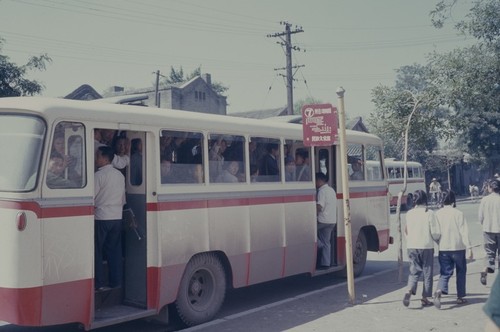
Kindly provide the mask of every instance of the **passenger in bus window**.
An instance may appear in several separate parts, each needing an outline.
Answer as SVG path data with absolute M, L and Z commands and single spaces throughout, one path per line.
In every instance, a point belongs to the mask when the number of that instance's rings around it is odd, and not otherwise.
M 204 176 L 203 165 L 201 164 L 192 164 L 189 171 L 193 183 L 203 183 L 204 181 Z
M 252 141 L 248 143 L 249 151 L 249 155 L 250 165 L 255 164 L 253 165 L 258 165 L 259 157 L 259 155 L 257 149 L 257 145 L 255 141 Z
M 210 181 L 216 181 L 218 177 L 223 171 L 224 159 L 224 153 L 227 147 L 227 142 L 220 136 L 211 146 L 209 153 L 209 157 L 210 163 L 209 162 Z
M 130 168 L 130 183 L 133 185 L 141 185 L 143 180 L 142 179 L 142 174 L 143 170 L 142 165 L 143 162 L 142 157 L 142 140 L 137 138 L 132 140 L 131 145 Z
M 287 156 L 285 159 L 285 181 L 289 182 L 294 181 L 296 181 L 296 168 L 295 159 L 291 156 Z
M 257 164 L 250 164 L 250 181 L 253 183 L 258 181 L 259 171 L 259 166 L 258 168 Z
M 337 222 L 337 202 L 335 190 L 328 185 L 328 177 L 319 171 L 316 175 L 317 201 L 317 229 L 319 257 L 319 269 L 324 269 L 332 266 L 331 253 L 331 236 Z
M 63 156 L 56 152 L 53 152 L 50 157 L 46 181 L 49 188 L 76 188 L 75 183 L 68 179 L 64 178 L 64 173 L 66 169 L 66 164 L 65 164 Z
M 268 143 L 266 147 L 267 153 L 263 158 L 259 170 L 259 179 L 268 182 L 279 181 L 279 168 L 278 164 L 279 150 L 279 145 L 275 143 Z
M 362 163 L 360 159 L 356 158 L 352 161 L 351 165 L 353 172 L 350 176 L 350 179 L 353 180 L 364 180 L 364 175 L 362 167 Z
M 298 149 L 295 153 L 296 172 L 297 176 L 297 181 L 311 181 L 311 169 L 308 163 L 309 156 L 308 155 L 308 151 L 302 149 Z
M 170 160 L 167 156 L 162 156 L 161 159 L 160 169 L 161 173 L 161 183 L 163 184 L 168 183 L 172 183 L 174 182 L 174 178 L 172 172 L 172 164 Z
M 114 153 L 111 147 L 104 146 L 98 148 L 95 158 L 96 168 L 98 169 L 94 177 L 94 185 L 95 191 L 94 195 L 95 233 L 95 289 L 100 290 L 107 285 L 103 265 L 103 257 L 107 257 L 108 264 L 109 286 L 113 288 L 121 287 L 123 278 L 122 247 L 121 241 L 122 223 L 122 210 L 125 203 L 125 180 L 121 172 L 116 169 L 112 166 L 112 161 L 114 157 Z
M 216 182 L 231 183 L 235 183 L 239 182 L 238 179 L 237 175 L 239 170 L 239 165 L 238 161 L 227 161 L 226 160 L 224 169 L 222 172 L 218 177 Z

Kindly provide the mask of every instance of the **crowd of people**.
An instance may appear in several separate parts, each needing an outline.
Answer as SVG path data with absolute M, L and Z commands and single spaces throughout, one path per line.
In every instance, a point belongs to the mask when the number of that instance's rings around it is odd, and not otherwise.
M 413 194 L 415 207 L 406 214 L 406 223 L 405 232 L 407 243 L 409 266 L 408 288 L 403 297 L 403 306 L 409 306 L 411 296 L 416 295 L 418 280 L 423 278 L 423 288 L 421 296 L 421 303 L 424 307 L 433 305 L 437 308 L 441 308 L 441 297 L 449 294 L 449 280 L 456 273 L 456 305 L 466 304 L 466 289 L 467 259 L 473 259 L 472 247 L 469 237 L 467 223 L 465 216 L 456 206 L 456 200 L 455 193 L 450 190 L 442 190 L 433 183 L 438 181 L 432 180 L 429 195 L 440 193 L 442 206 L 435 212 L 427 207 L 428 197 L 426 191 L 418 190 Z M 484 242 L 485 257 L 485 269 L 480 273 L 479 281 L 483 286 L 488 284 L 488 275 L 494 273 L 496 268 L 496 263 L 500 258 L 500 179 L 495 177 L 486 181 L 485 191 L 479 205 L 478 214 L 478 221 L 482 226 Z M 498 276 L 493 283 L 489 297 L 483 309 L 488 317 L 486 331 L 500 331 L 500 280 Z M 435 291 L 433 293 L 433 262 L 435 245 L 437 245 L 440 274 Z

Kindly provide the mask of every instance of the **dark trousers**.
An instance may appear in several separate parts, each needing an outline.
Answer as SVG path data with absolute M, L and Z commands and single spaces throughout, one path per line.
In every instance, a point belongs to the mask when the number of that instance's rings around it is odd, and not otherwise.
M 95 288 L 97 289 L 106 285 L 103 263 L 103 257 L 105 256 L 108 263 L 109 285 L 111 287 L 118 287 L 122 285 L 123 275 L 122 248 L 121 240 L 122 226 L 122 221 L 121 220 L 95 220 Z
M 417 286 L 419 280 L 422 275 L 423 277 L 423 286 L 422 297 L 428 297 L 432 296 L 433 263 L 434 249 L 408 249 L 408 257 L 410 265 L 409 268 L 410 273 L 408 277 L 408 286 L 414 296 L 416 294 Z
M 443 293 L 448 294 L 448 283 L 455 269 L 457 274 L 456 277 L 457 297 L 460 298 L 464 297 L 466 294 L 466 275 L 467 271 L 466 256 L 466 250 L 458 250 L 456 251 L 440 251 L 438 256 L 440 267 L 440 276 L 437 288 L 443 292 Z

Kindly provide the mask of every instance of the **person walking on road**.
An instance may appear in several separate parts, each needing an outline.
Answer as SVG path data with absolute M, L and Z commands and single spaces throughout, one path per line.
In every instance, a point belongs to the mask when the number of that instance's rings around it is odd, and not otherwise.
M 480 275 L 480 281 L 483 285 L 487 285 L 487 273 L 494 273 L 495 267 L 495 263 L 500 246 L 500 180 L 496 179 L 489 180 L 487 189 L 489 194 L 481 199 L 478 215 L 478 221 L 482 224 L 483 230 L 484 246 L 486 254 L 485 269 Z
M 409 268 L 410 273 L 408 279 L 408 291 L 405 293 L 403 301 L 404 306 L 408 307 L 410 303 L 410 296 L 416 294 L 418 281 L 421 275 L 423 275 L 423 288 L 421 302 L 422 306 L 429 306 L 433 304 L 428 298 L 432 296 L 432 289 L 434 245 L 434 241 L 438 241 L 440 234 L 440 230 L 434 212 L 427 208 L 427 194 L 422 190 L 416 190 L 414 194 L 415 207 L 406 213 L 406 224 L 405 231 L 407 242 L 408 257 L 410 265 Z
M 484 331 L 487 332 L 496 332 L 500 331 L 500 278 L 497 276 L 491 288 L 490 294 L 487 301 L 483 307 L 484 312 L 488 318 Z
M 469 239 L 467 223 L 464 214 L 459 210 L 455 208 L 456 204 L 455 193 L 450 190 L 443 191 L 443 201 L 444 207 L 436 212 L 436 216 L 439 226 L 441 235 L 439 241 L 439 253 L 438 258 L 440 266 L 440 277 L 438 283 L 436 292 L 434 294 L 434 304 L 438 310 L 441 306 L 441 295 L 448 295 L 448 285 L 449 281 L 455 269 L 456 271 L 457 305 L 466 303 L 465 297 L 466 295 L 466 275 L 467 271 L 466 252 L 467 248 L 470 250 L 469 257 L 472 260 L 472 247 Z

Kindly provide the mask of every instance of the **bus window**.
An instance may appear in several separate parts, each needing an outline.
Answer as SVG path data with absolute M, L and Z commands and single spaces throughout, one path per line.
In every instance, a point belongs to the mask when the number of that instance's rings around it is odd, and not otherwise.
M 285 182 L 310 181 L 312 180 L 310 162 L 309 158 L 310 152 L 310 148 L 304 147 L 302 141 L 290 140 L 285 140 L 285 154 L 284 158 L 285 166 Z
M 349 173 L 350 179 L 356 181 L 363 180 L 365 179 L 364 174 L 363 148 L 361 144 L 348 144 L 347 151 L 348 155 Z
M 56 126 L 52 141 L 52 146 L 47 167 L 46 183 L 49 188 L 58 189 L 81 188 L 85 185 L 85 166 L 86 164 L 84 150 L 84 127 L 82 123 L 62 122 Z
M 382 165 L 381 150 L 379 146 L 367 145 L 366 150 L 366 165 L 367 181 L 378 181 L 383 179 L 384 177 Z
M 221 183 L 232 183 L 245 182 L 246 177 L 245 172 L 244 152 L 245 140 L 243 136 L 236 136 L 217 134 L 210 134 L 209 147 L 209 164 L 210 182 Z
M 255 142 L 256 146 L 255 148 L 257 156 L 258 175 L 256 178 L 256 182 L 280 182 L 280 141 L 277 139 L 266 138 L 260 137 L 251 137 L 250 141 Z
M 161 184 L 176 183 L 180 184 L 205 183 L 204 173 L 203 142 L 203 134 L 195 132 L 187 132 L 163 130 L 160 133 L 160 160 Z

